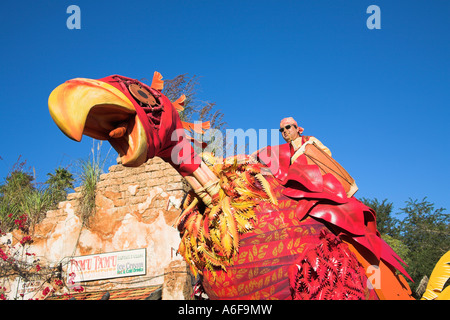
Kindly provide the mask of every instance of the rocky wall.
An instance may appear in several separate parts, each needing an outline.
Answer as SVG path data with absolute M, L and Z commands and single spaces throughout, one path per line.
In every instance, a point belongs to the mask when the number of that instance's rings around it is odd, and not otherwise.
M 50 265 L 67 264 L 71 257 L 142 248 L 146 248 L 147 272 L 145 276 L 122 278 L 106 281 L 102 280 L 88 283 L 89 286 L 103 289 L 163 284 L 165 270 L 172 261 L 182 259 L 176 252 L 181 238 L 173 225 L 181 210 L 181 202 L 188 188 L 181 176 L 168 164 L 157 157 L 136 168 L 128 168 L 119 164 L 110 167 L 108 173 L 102 174 L 96 190 L 96 212 L 87 226 L 83 225 L 78 210 L 81 193 L 79 188 L 69 195 L 66 201 L 60 203 L 58 209 L 47 212 L 47 216 L 35 229 L 34 242 L 29 250 L 37 255 L 41 260 Z

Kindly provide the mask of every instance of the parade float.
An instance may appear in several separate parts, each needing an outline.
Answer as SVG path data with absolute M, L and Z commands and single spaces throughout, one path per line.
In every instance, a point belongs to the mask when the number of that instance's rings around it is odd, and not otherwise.
M 172 103 L 163 93 L 163 77 L 156 71 L 151 85 L 123 76 L 115 75 L 96 80 L 83 78 L 69 80 L 57 87 L 49 96 L 49 111 L 54 121 L 64 134 L 76 141 L 80 141 L 83 135 L 109 142 L 118 153 L 124 166 L 140 166 L 150 158 L 159 157 L 173 166 L 186 180 L 192 189 L 186 197 L 177 224 L 181 239 L 178 251 L 184 257 L 192 272 L 199 280 L 195 288 L 196 292 L 204 292 L 211 299 L 414 299 L 405 277 L 412 280 L 405 269 L 403 261 L 381 237 L 376 226 L 376 212 L 355 198 L 356 183 L 343 167 L 306 136 L 293 156 L 289 143 L 264 148 L 251 155 L 242 155 L 221 159 L 208 152 L 197 153 L 193 146 L 193 139 L 184 131 L 195 129 L 194 125 L 181 121 L 178 113 L 183 110 L 183 96 Z M 424 297 L 445 298 L 449 290 L 441 292 L 449 273 L 448 256 L 444 256 L 437 267 L 435 276 Z M 205 123 L 196 129 L 201 132 L 209 128 L 209 124 Z

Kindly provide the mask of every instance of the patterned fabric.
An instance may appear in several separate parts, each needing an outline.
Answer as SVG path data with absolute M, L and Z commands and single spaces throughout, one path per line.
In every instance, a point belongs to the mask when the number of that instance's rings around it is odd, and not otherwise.
M 321 241 L 319 245 L 304 252 L 295 264 L 291 266 L 289 275 L 292 298 L 295 300 L 354 300 L 377 299 L 376 294 L 367 288 L 367 280 L 363 266 L 362 266 L 344 243 L 332 234 L 322 230 L 320 236 Z
M 320 235 L 328 229 L 324 224 L 308 216 L 300 221 L 294 208 L 298 202 L 288 198 L 282 194 L 283 188 L 274 177 L 266 177 L 278 199 L 278 207 L 268 202 L 261 202 L 257 208 L 255 226 L 252 231 L 241 235 L 239 253 L 233 261 L 232 266 L 227 267 L 226 271 L 218 269 L 214 274 L 209 271 L 203 272 L 203 288 L 210 299 L 283 299 L 302 298 L 302 296 L 292 295 L 290 281 L 291 267 L 295 266 L 299 257 L 303 257 L 305 252 L 312 254 L 317 247 L 323 243 L 323 239 Z M 363 269 L 355 269 L 355 274 L 361 279 L 367 280 Z M 347 250 L 347 255 L 352 257 L 352 261 L 357 259 Z M 376 294 L 364 295 L 369 298 L 376 298 Z M 359 288 L 366 293 L 366 288 Z M 344 243 L 339 248 L 345 248 Z

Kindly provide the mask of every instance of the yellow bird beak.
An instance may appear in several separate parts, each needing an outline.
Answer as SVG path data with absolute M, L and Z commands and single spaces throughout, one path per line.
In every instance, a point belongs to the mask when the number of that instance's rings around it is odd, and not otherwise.
M 147 139 L 144 128 L 137 115 L 134 105 L 123 92 L 105 82 L 83 78 L 77 78 L 65 82 L 53 90 L 49 97 L 48 103 L 50 114 L 56 124 L 65 135 L 76 141 L 81 141 L 83 134 L 99 140 L 108 140 L 121 157 L 122 164 L 126 166 L 139 166 L 147 160 Z M 118 127 L 123 128 L 120 134 L 109 134 L 113 131 L 117 132 Z

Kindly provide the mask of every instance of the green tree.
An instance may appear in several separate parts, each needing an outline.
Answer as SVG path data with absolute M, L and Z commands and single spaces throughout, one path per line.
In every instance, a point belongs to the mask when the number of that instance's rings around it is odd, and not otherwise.
M 5 179 L 3 184 L 0 185 L 0 232 L 9 232 L 16 228 L 15 222 L 23 213 L 23 204 L 28 194 L 35 189 L 33 184 L 34 178 L 31 172 L 26 169 L 26 161 L 22 161 L 20 156 L 17 161 L 13 166 Z
M 31 229 L 31 233 L 34 233 L 34 227 L 41 221 L 45 218 L 47 212 L 53 205 L 51 194 L 48 189 L 42 188 L 34 188 L 25 194 L 20 204 L 20 212 L 28 217 L 27 221 Z
M 27 172 L 21 168 L 20 169 L 14 168 L 8 175 L 5 179 L 4 184 L 0 185 L 0 192 L 1 196 L 8 200 L 9 204 L 12 206 L 20 204 L 23 200 L 24 196 L 32 190 L 34 189 L 33 182 L 34 178 L 31 173 Z
M 383 235 L 388 235 L 393 238 L 398 238 L 399 234 L 399 220 L 394 217 L 392 211 L 393 207 L 393 203 L 389 202 L 386 198 L 380 202 L 377 198 L 373 199 L 362 198 L 361 201 L 368 206 L 373 209 L 376 213 L 376 219 L 378 231 Z
M 382 234 L 381 236 L 384 241 L 398 254 L 407 265 L 410 265 L 410 251 L 408 247 L 400 240 L 390 236 L 387 234 Z
M 103 168 L 110 152 L 103 158 L 101 152 L 102 141 L 93 139 L 93 145 L 91 151 L 92 158 L 82 159 L 79 162 L 79 170 L 78 179 L 80 183 L 81 191 L 81 196 L 79 200 L 80 208 L 80 216 L 84 225 L 89 226 L 90 219 L 95 213 L 96 187 L 101 175 L 103 172 Z M 95 146 L 96 140 L 97 142 L 97 146 Z
M 48 185 L 48 189 L 51 197 L 51 201 L 55 204 L 57 204 L 62 201 L 66 199 L 68 190 L 73 189 L 75 180 L 72 173 L 71 173 L 65 168 L 59 167 L 52 173 L 48 173 L 47 176 L 49 177 L 45 183 Z
M 420 201 L 410 199 L 406 203 L 405 207 L 400 209 L 399 214 L 406 216 L 399 224 L 400 232 L 400 240 L 409 248 L 409 266 L 408 271 L 415 282 L 412 286 L 414 292 L 417 285 L 425 274 L 429 277 L 435 265 L 439 261 L 440 257 L 450 250 L 450 216 L 446 213 L 444 208 L 435 209 L 434 204 L 424 199 Z
M 21 161 L 20 156 L 0 187 L 0 230 L 3 232 L 9 232 L 17 228 L 16 221 L 20 219 L 23 215 L 27 215 L 27 226 L 31 229 L 45 217 L 46 212 L 57 205 L 58 203 L 66 198 L 68 189 L 73 187 L 73 179 L 72 174 L 65 169 L 60 167 L 56 169 L 54 174 L 48 173 L 49 178 L 46 183 L 47 187 L 36 182 L 34 176 L 26 166 L 26 161 Z

